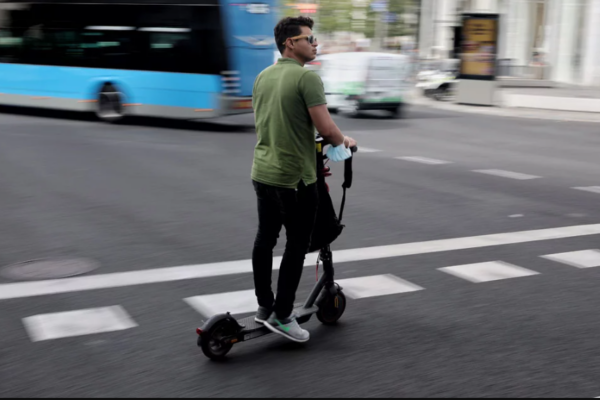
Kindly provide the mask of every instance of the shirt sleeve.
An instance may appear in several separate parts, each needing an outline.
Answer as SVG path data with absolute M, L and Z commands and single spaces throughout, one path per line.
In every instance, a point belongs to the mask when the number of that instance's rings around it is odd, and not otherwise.
M 260 77 L 260 74 L 255 80 L 253 87 L 252 98 L 252 106 L 254 110 L 256 109 L 256 105 L 257 87 L 258 81 Z
M 299 84 L 299 89 L 307 107 L 309 108 L 325 104 L 327 104 L 323 83 L 321 77 L 313 71 L 307 71 L 301 78 Z

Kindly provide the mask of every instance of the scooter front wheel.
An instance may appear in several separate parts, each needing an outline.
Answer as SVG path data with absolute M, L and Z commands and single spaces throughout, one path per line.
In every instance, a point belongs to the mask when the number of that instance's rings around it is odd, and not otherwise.
M 342 291 L 338 290 L 337 294 L 335 296 L 329 293 L 326 296 L 320 307 L 317 317 L 320 322 L 325 325 L 335 325 L 341 318 L 346 310 L 346 306 L 347 302 L 346 297 Z
M 202 333 L 198 340 L 199 340 L 199 344 L 205 356 L 214 361 L 223 361 L 233 347 L 233 343 L 231 341 L 236 332 L 236 328 L 229 319 L 224 319 L 214 324 L 208 331 Z

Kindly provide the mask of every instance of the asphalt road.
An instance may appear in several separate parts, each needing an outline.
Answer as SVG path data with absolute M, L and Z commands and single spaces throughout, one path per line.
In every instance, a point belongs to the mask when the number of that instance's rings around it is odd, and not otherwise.
M 195 344 L 195 329 L 205 317 L 183 299 L 226 293 L 232 301 L 253 287 L 251 274 L 219 271 L 222 262 L 249 260 L 256 227 L 255 199 L 249 176 L 255 139 L 251 115 L 198 124 L 139 119 L 118 127 L 55 113 L 15 113 L 4 109 L 0 116 L 0 267 L 35 259 L 88 258 L 101 266 L 87 275 L 92 280 L 50 283 L 54 294 L 44 294 L 37 282 L 14 282 L 0 276 L 0 397 L 595 397 L 600 395 L 598 332 L 600 328 L 600 269 L 582 268 L 540 257 L 567 252 L 572 262 L 600 266 L 600 253 L 572 253 L 599 248 L 600 196 L 593 187 L 600 186 L 599 124 L 517 119 L 411 108 L 406 119 L 394 120 L 375 113 L 356 120 L 336 117 L 339 126 L 363 148 L 355 160 L 355 184 L 350 192 L 345 216 L 346 230 L 333 248 L 343 260 L 337 266 L 338 278 L 363 282 L 367 292 L 350 298 L 346 315 L 336 328 L 322 327 L 316 320 L 306 325 L 313 335 L 310 344 L 299 346 L 273 336 L 236 346 L 225 364 L 207 361 Z M 52 331 L 52 316 L 59 313 L 120 306 L 131 325 L 122 330 L 46 340 Z M 484 273 L 451 274 L 442 268 L 497 261 Z M 74 333 L 84 324 L 102 324 L 101 316 L 71 319 L 54 331 Z M 186 266 L 201 271 L 209 263 L 215 270 L 203 278 L 180 277 L 169 267 Z M 342 166 L 333 164 L 334 176 L 330 181 L 336 203 L 341 199 Z M 307 295 L 315 278 L 314 268 L 306 268 L 299 296 Z M 381 282 L 395 282 L 398 293 L 410 286 L 415 291 L 382 295 Z M 30 327 L 28 318 L 47 315 L 46 323 Z M 103 281 L 103 288 L 88 288 L 85 283 Z M 144 284 L 144 279 L 161 275 L 166 279 Z M 375 251 L 357 250 L 375 246 L 388 246 Z M 367 276 L 380 278 L 369 286 Z

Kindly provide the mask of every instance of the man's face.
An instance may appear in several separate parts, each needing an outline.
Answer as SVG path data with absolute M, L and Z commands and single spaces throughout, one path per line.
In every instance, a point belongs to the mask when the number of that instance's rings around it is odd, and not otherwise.
M 312 61 L 316 58 L 317 54 L 317 46 L 318 44 L 316 40 L 315 40 L 312 45 L 306 37 L 294 41 L 293 46 L 293 51 L 295 55 L 299 58 L 308 62 Z M 306 36 L 312 36 L 313 34 L 311 29 L 307 27 L 301 27 L 302 32 L 301 35 Z

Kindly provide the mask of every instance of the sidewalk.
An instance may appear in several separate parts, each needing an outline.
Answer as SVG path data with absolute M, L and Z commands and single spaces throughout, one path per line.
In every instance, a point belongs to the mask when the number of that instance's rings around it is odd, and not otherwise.
M 588 88 L 557 84 L 555 88 L 497 88 L 495 107 L 485 107 L 462 105 L 458 104 L 453 101 L 437 101 L 424 97 L 421 91 L 417 89 L 412 93 L 410 104 L 421 105 L 450 111 L 511 117 L 555 120 L 560 121 L 600 122 L 600 88 Z
M 508 108 L 514 108 L 537 109 L 586 113 L 600 113 L 600 88 L 594 88 L 580 87 L 565 85 L 558 85 L 554 88 L 506 88 L 498 90 L 498 99 L 500 106 Z

